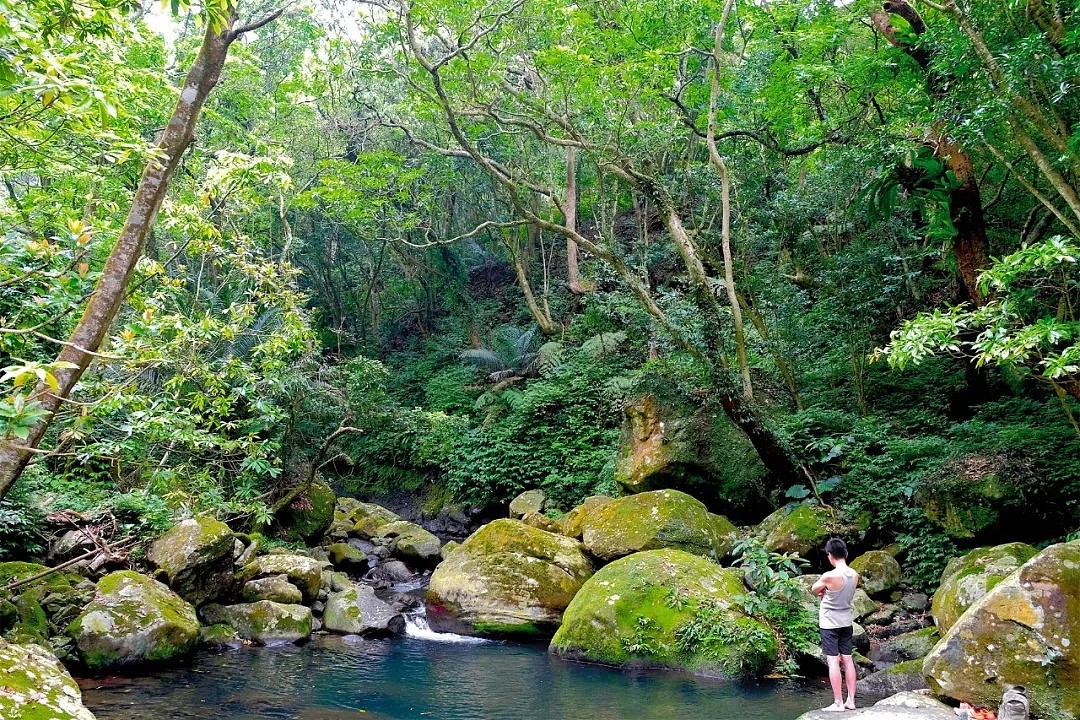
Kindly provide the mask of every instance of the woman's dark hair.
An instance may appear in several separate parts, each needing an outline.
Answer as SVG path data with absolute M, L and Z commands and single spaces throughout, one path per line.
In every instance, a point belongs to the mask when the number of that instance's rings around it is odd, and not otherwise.
M 848 550 L 846 544 L 842 539 L 837 538 L 833 538 L 828 540 L 825 546 L 825 549 L 828 554 L 837 559 L 846 559 L 848 555 Z

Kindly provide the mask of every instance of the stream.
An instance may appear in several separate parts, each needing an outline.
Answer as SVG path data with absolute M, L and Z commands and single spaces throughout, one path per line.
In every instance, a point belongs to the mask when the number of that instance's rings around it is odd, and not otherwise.
M 738 683 L 677 673 L 628 671 L 564 661 L 547 655 L 544 646 L 497 642 L 433 633 L 421 617 L 410 618 L 405 638 L 392 639 L 322 636 L 303 646 L 249 647 L 218 653 L 200 651 L 187 664 L 135 674 L 80 679 L 86 706 L 101 720 L 153 720 L 205 718 L 216 720 L 328 720 L 366 718 L 370 720 L 615 720 L 624 718 L 766 720 L 790 720 L 828 700 L 822 686 L 785 682 Z

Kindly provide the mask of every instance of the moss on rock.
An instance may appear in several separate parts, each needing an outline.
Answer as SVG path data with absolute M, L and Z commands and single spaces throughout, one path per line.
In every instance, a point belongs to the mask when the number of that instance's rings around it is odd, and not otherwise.
M 376 533 L 376 537 L 387 539 L 391 541 L 391 552 L 398 558 L 415 563 L 430 564 L 438 560 L 442 543 L 437 536 L 416 524 L 402 520 L 383 524 Z
M 440 564 L 433 573 L 427 596 L 428 617 L 433 629 L 489 635 L 548 634 L 554 631 L 561 620 L 562 613 L 593 569 L 580 544 L 566 537 L 529 526 L 517 520 L 501 519 L 488 524 L 478 530 Z
M 1080 716 L 1080 540 L 1050 546 L 1025 563 L 972 605 L 953 625 L 925 659 L 923 671 L 936 694 L 980 705 L 995 706 L 1007 685 L 1022 685 L 1027 688 L 1033 715 L 1050 720 L 1074 720 Z
M 761 539 L 768 550 L 780 553 L 797 553 L 805 557 L 824 543 L 836 529 L 831 515 L 825 509 L 807 504 L 800 504 L 793 506 L 786 506 L 777 510 L 760 523 L 755 534 Z
M 1003 545 L 975 549 L 964 556 L 951 559 L 942 575 L 940 585 L 932 600 L 931 613 L 942 633 L 946 632 L 968 608 L 994 588 L 997 584 L 1038 553 L 1035 548 L 1024 543 L 1011 543 Z
M 257 557 L 237 574 L 239 582 L 244 583 L 254 579 L 277 575 L 286 575 L 291 583 L 300 589 L 306 602 L 314 601 L 322 585 L 322 571 L 331 567 L 330 563 L 304 556 L 289 554 L 272 554 Z
M 899 564 L 893 556 L 883 551 L 873 550 L 862 554 L 851 562 L 851 568 L 860 574 L 859 584 L 869 596 L 877 596 L 895 589 L 899 585 L 901 578 L 901 569 Z
M 232 568 L 234 541 L 234 534 L 227 525 L 211 517 L 198 517 L 183 520 L 154 541 L 147 550 L 147 561 L 159 571 L 159 577 L 175 591 L 190 602 L 197 605 L 224 595 L 233 590 L 234 580 Z
M 615 466 L 615 482 L 629 494 L 664 489 L 678 489 L 702 498 L 711 506 L 732 512 L 742 512 L 763 501 L 759 489 L 766 472 L 750 441 L 723 413 L 685 397 L 673 388 L 658 388 L 657 392 L 643 395 L 626 403 L 620 444 Z
M 168 660 L 187 654 L 194 646 L 198 637 L 199 624 L 194 607 L 161 583 L 132 571 L 118 571 L 105 576 L 98 582 L 96 597 L 68 627 L 68 633 L 74 640 L 85 664 L 92 669 Z
M 278 520 L 289 536 L 310 543 L 316 541 L 324 535 L 330 528 L 335 516 L 336 495 L 327 483 L 317 477 L 302 495 L 279 513 Z
M 277 645 L 298 642 L 308 638 L 312 631 L 312 614 L 310 609 L 301 605 L 277 603 L 269 600 L 263 600 L 253 603 L 230 605 L 208 605 L 201 610 L 205 620 L 212 624 L 228 624 L 244 639 L 261 645 Z
M 35 644 L 10 644 L 0 639 L 0 718 L 12 720 L 94 720 L 94 716 L 83 704 L 79 687 L 61 663 L 45 649 Z
M 685 493 L 675 490 L 658 490 L 623 497 L 602 505 L 586 515 L 583 521 L 583 542 L 589 553 L 600 560 L 606 562 L 641 551 L 672 547 L 718 561 L 730 552 L 732 541 L 731 534 L 720 534 L 725 526 L 699 501 Z
M 404 618 L 389 605 L 375 596 L 374 591 L 369 585 L 353 584 L 343 590 L 331 593 L 326 603 L 323 619 L 324 628 L 331 632 L 347 634 L 376 635 L 398 634 L 404 631 Z
M 561 522 L 561 532 L 569 537 L 580 540 L 583 532 L 584 520 L 589 513 L 613 501 L 613 498 L 598 495 L 588 497 L 579 505 L 574 508 L 564 516 Z
M 778 653 L 775 637 L 767 626 L 741 613 L 734 599 L 746 591 L 740 570 L 721 567 L 705 558 L 676 549 L 668 548 L 637 553 L 608 564 L 587 581 L 564 613 L 563 623 L 551 642 L 550 651 L 560 656 L 619 666 L 674 667 L 727 676 L 758 675 L 772 667 Z

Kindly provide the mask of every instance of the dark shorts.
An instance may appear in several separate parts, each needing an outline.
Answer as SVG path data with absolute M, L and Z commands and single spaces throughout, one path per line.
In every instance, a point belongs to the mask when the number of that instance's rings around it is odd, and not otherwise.
M 830 629 L 822 628 L 820 630 L 821 647 L 824 655 L 829 656 L 845 655 L 851 656 L 853 648 L 853 628 L 849 626 L 847 627 Z

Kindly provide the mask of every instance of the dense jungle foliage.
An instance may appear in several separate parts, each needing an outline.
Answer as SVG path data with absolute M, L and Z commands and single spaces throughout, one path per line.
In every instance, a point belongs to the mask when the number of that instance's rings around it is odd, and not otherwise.
M 900 542 L 915 582 L 932 583 L 952 550 L 997 538 L 1047 542 L 1080 532 L 1080 6 L 1064 0 L 663 0 L 311 0 L 278 7 L 264 1 L 142 4 L 133 0 L 0 0 L 0 434 L 0 556 L 32 553 L 45 513 L 61 509 L 113 515 L 148 533 L 190 513 L 209 511 L 239 527 L 266 525 L 312 462 L 338 490 L 359 496 L 414 495 L 432 511 L 450 502 L 491 507 L 538 486 L 566 510 L 589 494 L 617 492 L 634 409 L 649 397 L 701 442 L 677 477 L 737 523 L 756 523 L 774 507 L 806 498 L 833 508 L 875 543 Z M 219 38 L 228 37 L 190 143 L 164 141 Z M 168 169 L 160 199 L 144 202 L 154 168 Z M 87 306 L 111 288 L 118 302 L 103 315 Z M 130 273 L 110 259 L 123 245 L 132 259 Z

